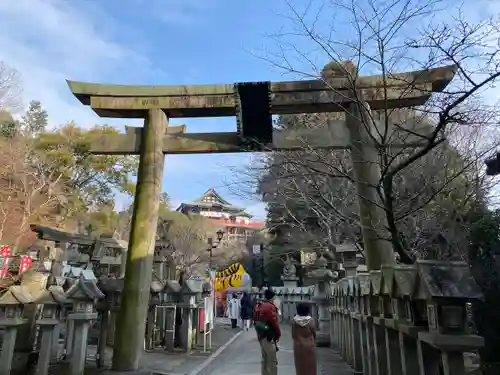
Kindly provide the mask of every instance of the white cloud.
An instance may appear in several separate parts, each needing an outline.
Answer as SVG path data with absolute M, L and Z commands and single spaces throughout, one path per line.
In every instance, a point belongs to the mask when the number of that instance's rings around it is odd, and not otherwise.
M 154 36 L 141 34 L 146 30 L 134 30 L 121 19 L 114 19 L 112 13 L 106 15 L 103 2 L 95 1 L 55 0 L 0 0 L 0 60 L 15 67 L 21 73 L 24 89 L 23 98 L 25 105 L 31 100 L 40 100 L 49 113 L 50 126 L 60 125 L 72 120 L 82 126 L 91 126 L 97 123 L 106 123 L 118 126 L 125 124 L 142 125 L 140 120 L 113 120 L 100 118 L 74 98 L 66 84 L 66 79 L 92 82 L 135 83 L 165 80 L 165 73 L 156 67 L 142 52 L 142 48 L 148 48 L 152 46 L 137 46 L 135 42 L 155 43 Z M 167 157 L 164 173 L 180 181 L 187 172 L 195 176 L 192 183 L 204 189 L 207 183 L 207 172 L 219 178 L 231 171 L 227 164 L 239 164 L 243 156 L 218 155 L 209 158 L 178 156 Z M 136 0 L 135 7 L 142 2 L 148 13 L 149 22 L 160 21 L 167 25 L 183 26 L 199 20 L 207 6 L 203 0 Z M 118 195 L 119 207 L 123 208 L 130 202 L 125 196 Z M 189 131 L 207 130 L 207 122 L 193 127 Z M 185 67 L 189 75 L 197 75 L 196 67 Z M 204 174 L 204 178 L 197 178 L 196 174 Z M 172 180 L 167 179 L 166 189 Z M 183 123 L 181 119 L 173 123 Z M 210 129 L 215 128 L 215 124 L 211 124 Z M 206 164 L 208 160 L 216 162 Z
M 186 26 L 191 25 L 194 23 L 199 24 L 205 17 L 199 17 L 210 4 L 204 0 L 170 0 L 166 1 L 162 0 L 135 0 L 134 6 L 142 6 L 146 9 L 149 9 L 151 16 L 165 23 L 178 26 Z
M 40 100 L 49 113 L 51 125 L 57 125 L 73 120 L 82 125 L 87 126 L 97 122 L 103 122 L 90 109 L 83 106 L 73 98 L 64 80 L 99 81 L 125 61 L 132 68 L 136 65 L 148 66 L 145 59 L 126 46 L 115 43 L 107 35 L 108 31 L 99 26 L 107 24 L 106 16 L 93 3 L 53 0 L 17 0 L 0 2 L 0 59 L 20 70 L 24 85 L 24 102 L 34 99 Z

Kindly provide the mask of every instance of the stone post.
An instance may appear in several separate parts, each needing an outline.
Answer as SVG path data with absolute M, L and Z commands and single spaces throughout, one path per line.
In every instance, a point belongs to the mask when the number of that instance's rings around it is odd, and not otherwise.
M 2 348 L 0 358 L 0 375 L 10 375 L 11 371 L 12 362 L 14 353 L 15 342 L 17 334 L 17 326 L 11 325 L 13 326 L 6 326 L 5 331 L 3 337 Z
M 108 327 L 109 323 L 109 319 L 110 313 L 109 308 L 103 308 L 100 312 L 101 321 L 100 324 L 100 330 L 98 342 L 97 359 L 97 367 L 100 368 L 104 366 L 105 362 L 107 342 L 108 340 L 107 336 L 109 328 Z
M 357 252 L 347 252 L 343 253 L 343 267 L 346 273 L 346 277 L 356 276 L 357 274 L 357 270 L 358 264 L 357 257 L 356 259 Z
M 74 345 L 70 363 L 70 375 L 84 375 L 84 370 L 87 350 L 87 346 L 88 334 L 90 325 L 89 324 L 90 320 L 96 319 L 98 317 L 96 316 L 90 319 L 84 314 L 73 313 L 69 315 L 69 319 L 73 319 L 75 321 L 74 340 Z
M 23 311 L 26 305 L 31 305 L 33 301 L 32 296 L 27 288 L 19 286 L 12 286 L 0 299 L 0 326 L 6 328 L 3 337 L 0 358 L 0 375 L 10 375 L 11 370 L 16 370 L 13 364 L 15 348 L 19 334 L 18 329 L 26 325 L 30 322 L 23 317 Z
M 54 340 L 54 336 L 59 334 L 59 330 L 57 328 L 60 323 L 60 318 L 64 310 L 64 306 L 70 302 L 66 298 L 62 287 L 57 286 L 53 286 L 41 293 L 36 300 L 36 304 L 43 305 L 42 314 L 36 323 L 40 328 L 41 341 L 40 342 L 40 350 L 37 363 L 36 374 L 39 375 L 47 375 L 49 372 L 49 366 L 55 352 L 58 355 L 58 341 Z
M 193 332 L 192 328 L 193 322 L 192 315 L 192 309 L 190 303 L 184 303 L 182 309 L 182 314 L 181 337 L 181 346 L 184 351 L 188 351 L 191 349 L 191 345 L 193 340 Z
M 99 299 L 103 300 L 105 296 L 98 288 L 93 280 L 85 280 L 82 276 L 78 282 L 69 289 L 66 296 L 73 304 L 73 310 L 68 316 L 68 320 L 73 320 L 74 328 L 72 350 L 70 361 L 70 375 L 84 375 L 85 362 L 87 351 L 87 342 L 90 325 L 90 321 L 97 319 L 98 315 L 95 311 L 94 303 Z
M 65 353 L 66 357 L 68 360 L 71 356 L 73 348 L 74 340 L 74 320 L 68 319 L 66 321 L 66 332 Z
M 168 120 L 164 112 L 160 109 L 150 109 L 147 114 L 141 138 L 141 145 L 140 160 L 128 251 L 124 284 L 117 324 L 112 366 L 113 370 L 120 371 L 137 370 L 143 350 L 144 337 L 152 272 L 153 258 L 156 236 L 159 204 L 162 185 L 164 158 L 162 141 L 168 125 Z
M 40 323 L 40 330 L 41 340 L 40 349 L 37 366 L 37 375 L 47 375 L 52 355 L 53 346 L 54 326 L 59 323 L 54 321 L 54 324 L 50 324 Z
M 321 255 L 316 261 L 315 265 L 316 269 L 308 274 L 308 277 L 315 281 L 315 285 L 313 297 L 312 299 L 316 304 L 318 315 L 318 324 L 316 338 L 316 345 L 321 347 L 330 345 L 330 323 L 329 300 L 329 295 L 331 294 L 330 283 L 334 278 L 333 272 L 327 269 L 327 262 Z
M 106 341 L 107 346 L 114 347 L 115 340 L 116 326 L 116 319 L 118 312 L 118 307 L 116 306 L 112 306 L 109 315 L 109 319 L 107 331 L 107 343 Z
M 23 318 L 27 320 L 26 324 L 20 325 L 17 331 L 14 357 L 12 371 L 24 371 L 29 360 L 29 356 L 33 349 L 33 344 L 37 336 L 36 318 L 39 311 L 39 306 L 32 303 L 23 305 Z M 46 288 L 47 284 L 48 276 L 37 272 L 27 272 L 23 274 L 21 284 L 22 290 L 26 291 L 32 296 L 37 296 L 40 292 Z
M 284 287 L 289 289 L 296 288 L 298 283 L 298 278 L 296 275 L 296 268 L 292 261 L 291 261 L 290 257 L 287 256 L 287 260 L 283 269 L 283 274 L 281 277 Z
M 151 304 L 148 308 L 147 319 L 146 329 L 145 344 L 145 349 L 150 351 L 154 350 L 155 346 L 155 337 L 154 337 L 156 321 L 156 306 Z

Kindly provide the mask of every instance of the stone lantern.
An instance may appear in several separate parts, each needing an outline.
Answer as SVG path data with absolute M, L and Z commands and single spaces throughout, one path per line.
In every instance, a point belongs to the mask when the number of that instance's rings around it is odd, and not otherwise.
M 40 328 L 41 334 L 41 343 L 37 366 L 37 374 L 44 375 L 48 374 L 49 366 L 53 352 L 57 355 L 58 345 L 58 336 L 59 332 L 56 328 L 59 324 L 62 317 L 63 317 L 64 307 L 71 302 L 66 297 L 62 287 L 58 286 L 53 286 L 44 291 L 36 298 L 35 303 L 43 306 L 42 312 L 36 323 Z
M 315 263 L 316 269 L 308 273 L 308 277 L 315 282 L 315 285 L 313 299 L 317 305 L 318 319 L 318 329 L 316 337 L 316 346 L 329 346 L 330 342 L 330 323 L 328 307 L 329 301 L 331 282 L 335 279 L 333 272 L 327 268 L 327 261 L 323 256 L 319 256 Z
M 298 278 L 296 275 L 296 268 L 291 258 L 287 255 L 286 261 L 283 268 L 283 273 L 281 277 L 284 287 L 289 288 L 293 288 L 297 287 Z
M 473 278 L 466 262 L 458 262 L 419 260 L 417 266 L 419 279 L 418 294 L 426 297 L 427 305 L 427 312 L 429 333 L 449 334 L 466 333 L 467 326 L 466 307 L 466 303 L 483 298 L 480 290 Z
M 157 320 L 161 320 L 157 315 L 157 306 L 161 304 L 162 297 L 161 295 L 165 288 L 165 284 L 161 282 L 158 278 L 154 276 L 151 282 L 150 287 L 150 294 L 147 317 L 146 332 L 146 350 L 153 350 L 158 342 L 162 340 L 159 338 L 160 331 L 157 326 Z
M 27 323 L 27 320 L 23 318 L 23 314 L 24 306 L 33 302 L 34 298 L 29 291 L 29 290 L 21 286 L 12 286 L 0 299 L 0 327 L 5 327 L 5 331 L 3 335 L 3 340 L 0 357 L 0 373 L 5 374 L 10 374 L 12 366 L 12 362 L 15 346 L 18 327 Z
M 182 305 L 182 322 L 180 339 L 183 350 L 188 351 L 194 346 L 194 339 L 196 336 L 198 321 L 197 317 L 198 307 L 198 302 L 202 294 L 202 284 L 195 280 L 187 280 L 182 284 L 181 294 L 183 298 Z
M 392 265 L 382 265 L 381 270 L 382 279 L 381 288 L 381 297 L 382 303 L 381 310 L 383 307 L 383 314 L 386 318 L 390 318 L 397 319 L 402 316 L 400 310 L 401 304 L 399 300 L 394 296 L 395 290 L 394 271 Z
M 384 305 L 387 305 L 381 296 L 382 282 L 382 274 L 380 270 L 374 270 L 369 272 L 370 275 L 371 289 L 372 292 L 370 300 L 370 312 L 372 316 L 377 317 L 375 316 L 385 317 L 384 309 Z
M 411 326 L 415 326 L 419 324 L 422 319 L 421 308 L 418 306 L 422 300 L 416 298 L 415 294 L 417 279 L 417 268 L 413 265 L 396 265 L 393 267 L 394 279 L 394 289 L 392 294 L 393 298 L 392 302 L 393 308 L 393 314 L 400 324 L 402 323 Z
M 465 373 L 463 358 L 463 353 L 473 351 L 485 345 L 482 336 L 467 333 L 466 303 L 484 298 L 472 276 L 468 264 L 463 262 L 420 260 L 417 263 L 418 277 L 417 296 L 427 300 L 428 332 L 422 331 L 417 333 L 419 341 L 423 342 L 441 352 L 441 361 L 448 366 L 443 372 L 451 374 Z M 430 356 L 419 356 L 418 361 L 421 369 L 439 366 L 437 354 L 434 359 Z
M 67 298 L 71 300 L 73 307 L 72 313 L 68 314 L 68 319 L 74 321 L 74 337 L 71 352 L 71 370 L 70 375 L 83 375 L 85 363 L 88 333 L 90 326 L 90 321 L 97 319 L 98 315 L 95 309 L 95 303 L 106 296 L 99 290 L 94 280 L 86 280 L 81 276 L 77 283 L 70 288 L 66 294 Z
M 124 284 L 123 279 L 107 278 L 101 278 L 98 285 L 99 289 L 105 294 L 106 298 L 100 301 L 97 305 L 97 310 L 100 315 L 100 330 L 98 344 L 98 351 L 96 360 L 98 368 L 104 366 L 104 361 L 106 346 L 108 345 L 112 347 L 114 343 L 116 320 L 119 308 L 120 298 Z
M 360 311 L 361 315 L 365 317 L 370 315 L 369 310 L 369 301 L 371 290 L 370 275 L 367 273 L 358 273 L 357 277 L 359 285 Z
M 179 302 L 181 290 L 181 286 L 179 282 L 175 280 L 167 280 L 163 292 L 163 299 L 165 306 L 162 310 L 162 325 L 161 329 L 163 333 L 163 339 L 166 351 L 173 352 L 174 350 L 176 338 L 176 334 L 180 328 L 176 325 L 177 312 L 177 303 Z

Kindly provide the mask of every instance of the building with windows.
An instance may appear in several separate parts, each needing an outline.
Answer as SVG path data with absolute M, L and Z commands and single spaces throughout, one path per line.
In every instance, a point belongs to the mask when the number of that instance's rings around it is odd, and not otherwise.
M 224 240 L 231 241 L 244 241 L 255 233 L 263 230 L 265 226 L 265 222 L 252 220 L 252 216 L 243 209 L 238 207 L 234 206 L 224 199 L 216 192 L 214 188 L 209 188 L 200 198 L 188 203 L 182 203 L 176 210 L 185 214 L 199 214 L 211 220 L 225 232 Z

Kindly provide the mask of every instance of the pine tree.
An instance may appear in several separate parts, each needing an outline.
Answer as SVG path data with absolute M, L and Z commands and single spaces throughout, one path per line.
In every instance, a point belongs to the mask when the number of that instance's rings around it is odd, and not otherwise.
M 39 101 L 30 101 L 28 109 L 25 114 L 22 118 L 21 127 L 24 134 L 29 135 L 34 135 L 39 134 L 45 131 L 48 124 L 48 115 L 46 110 L 44 109 Z

